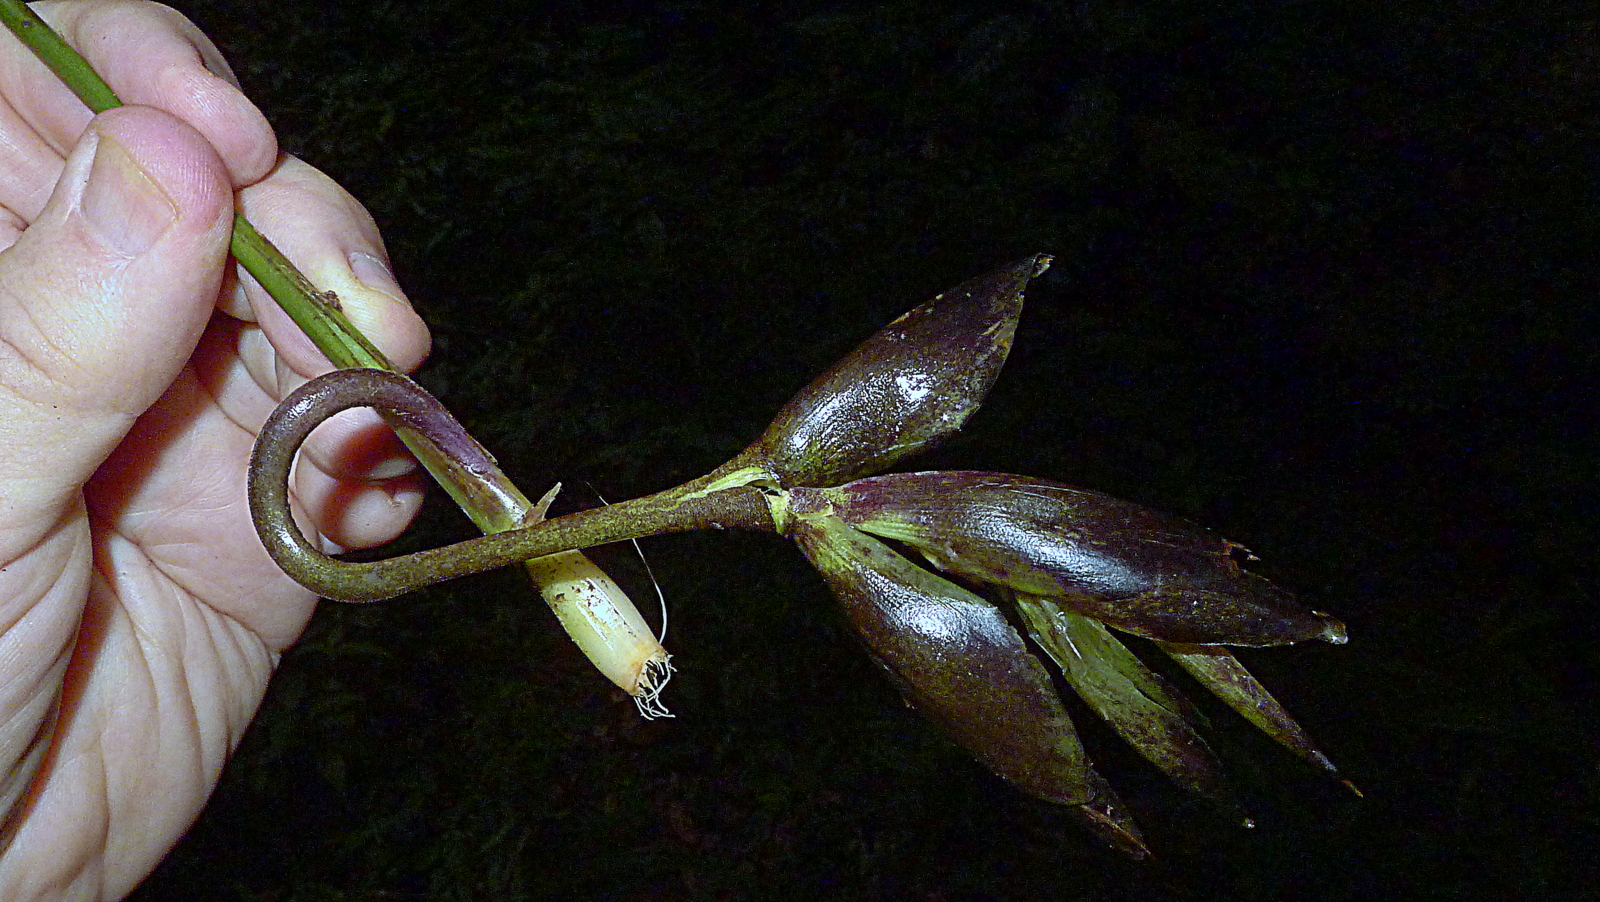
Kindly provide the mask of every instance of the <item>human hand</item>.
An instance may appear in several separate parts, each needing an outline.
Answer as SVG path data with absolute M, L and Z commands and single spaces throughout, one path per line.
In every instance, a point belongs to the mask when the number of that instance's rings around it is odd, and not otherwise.
M 321 173 L 279 153 L 269 124 L 234 85 L 231 73 L 211 42 L 177 13 L 151 3 L 83 0 L 37 7 L 130 105 L 94 117 L 9 34 L 0 34 L 0 463 L 0 836 L 0 899 L 120 899 L 158 862 L 198 813 L 260 700 L 275 662 L 306 624 L 316 600 L 277 571 L 257 541 L 245 504 L 245 472 L 254 431 L 282 395 L 329 365 L 251 280 L 236 277 L 227 250 L 235 196 L 250 219 L 321 287 L 337 292 L 349 317 L 401 368 L 411 369 L 426 355 L 428 335 L 388 273 L 380 237 L 363 208 Z M 389 541 L 409 523 L 421 499 L 408 457 L 363 411 L 334 422 L 306 446 L 295 487 L 305 521 L 343 549 Z

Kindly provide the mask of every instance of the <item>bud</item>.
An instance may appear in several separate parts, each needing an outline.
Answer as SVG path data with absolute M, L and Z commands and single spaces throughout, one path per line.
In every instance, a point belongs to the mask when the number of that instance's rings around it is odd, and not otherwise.
M 1329 615 L 1306 609 L 1265 579 L 1240 569 L 1239 559 L 1253 560 L 1241 547 L 1176 518 L 1101 494 L 1029 477 L 972 471 L 893 474 L 858 480 L 833 490 L 795 490 L 792 505 L 795 512 L 822 506 L 861 531 L 909 544 L 941 570 L 1043 599 L 1126 632 L 1168 642 L 1260 646 L 1321 639 L 1337 644 L 1347 641 L 1344 625 Z
M 958 430 L 983 401 L 1007 357 L 1022 308 L 1024 285 L 1047 268 L 1051 258 L 1038 254 L 945 292 L 886 326 L 790 400 L 759 439 L 722 469 L 726 472 L 751 472 L 780 485 L 834 485 L 890 466 L 901 458 L 929 447 Z
M 953 740 L 1000 775 L 1040 798 L 1071 805 L 1090 802 L 1089 766 L 1069 716 L 1053 688 L 1049 674 L 1000 611 L 988 601 L 915 564 L 877 540 L 826 514 L 794 520 L 791 534 L 841 602 L 849 622 L 875 659 L 886 668 L 907 701 L 938 723 Z

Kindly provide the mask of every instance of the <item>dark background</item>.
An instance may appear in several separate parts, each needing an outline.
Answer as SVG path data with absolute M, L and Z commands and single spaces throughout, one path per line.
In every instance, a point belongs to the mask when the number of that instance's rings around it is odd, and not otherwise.
M 558 478 L 587 506 L 585 479 L 614 501 L 707 471 L 747 443 L 788 395 L 891 317 L 966 278 L 1039 250 L 1057 262 L 1032 288 L 1012 359 L 988 406 L 951 445 L 916 465 L 1009 470 L 1088 486 L 1191 518 L 1257 550 L 1265 574 L 1349 623 L 1351 643 L 1262 650 L 1245 658 L 1367 795 L 1358 801 L 1218 710 L 1218 734 L 1260 826 L 1248 832 L 1178 791 L 1082 716 L 1092 754 L 1137 815 L 1158 858 L 1133 864 L 978 768 L 908 710 L 857 647 L 817 577 L 781 539 L 757 535 L 672 536 L 644 544 L 671 611 L 673 720 L 647 723 L 575 653 L 516 573 L 493 574 L 375 607 L 326 606 L 284 667 L 205 816 L 135 898 L 256 900 L 725 899 L 1580 899 L 1600 878 L 1600 750 L 1596 743 L 1595 331 L 1600 14 L 1588 3 L 781 2 L 709 3 L 195 2 L 178 4 L 221 45 L 292 151 L 338 178 L 372 210 L 437 346 L 423 377 L 532 493 Z M 463 521 L 437 502 L 402 544 L 412 548 L 468 534 Z M 600 555 L 649 610 L 653 595 L 636 562 L 621 552 Z

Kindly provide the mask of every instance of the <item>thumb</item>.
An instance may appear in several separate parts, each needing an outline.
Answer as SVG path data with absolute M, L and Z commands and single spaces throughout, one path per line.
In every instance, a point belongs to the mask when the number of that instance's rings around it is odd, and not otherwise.
M 233 196 L 224 165 L 200 134 L 170 115 L 148 108 L 124 107 L 98 116 L 73 148 L 45 210 L 0 257 L 0 561 L 21 530 L 48 529 L 139 416 L 160 397 L 192 353 L 216 303 L 230 230 Z

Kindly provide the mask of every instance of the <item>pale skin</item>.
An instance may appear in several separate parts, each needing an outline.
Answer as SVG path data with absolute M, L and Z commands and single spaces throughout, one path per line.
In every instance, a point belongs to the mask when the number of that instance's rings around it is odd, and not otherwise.
M 235 196 L 250 219 L 321 287 L 336 291 L 352 321 L 404 370 L 425 357 L 429 336 L 388 273 L 381 238 L 364 208 L 330 180 L 298 160 L 280 155 L 270 125 L 238 89 L 216 48 L 180 15 L 152 3 L 82 0 L 36 6 L 130 106 L 94 117 L 8 34 L 0 33 L 0 775 L 0 900 L 121 899 L 147 875 L 197 815 L 255 710 L 279 657 L 304 628 L 317 599 L 282 575 L 257 540 L 245 501 L 246 465 L 254 432 L 283 395 L 329 365 L 252 282 L 238 278 L 226 254 Z M 367 411 L 344 414 L 306 444 L 293 488 L 299 524 L 330 548 L 368 547 L 393 539 L 413 518 L 422 494 L 410 460 Z

